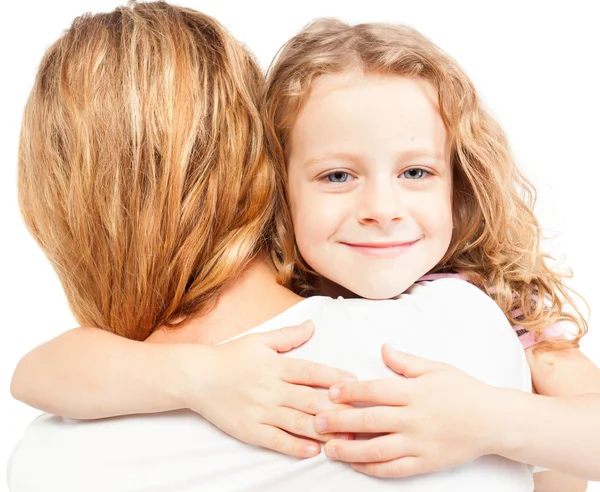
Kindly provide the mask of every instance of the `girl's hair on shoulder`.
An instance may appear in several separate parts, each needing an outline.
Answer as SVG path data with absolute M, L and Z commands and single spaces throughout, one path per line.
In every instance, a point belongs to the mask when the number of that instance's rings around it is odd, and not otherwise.
M 258 107 L 264 88 L 264 77 L 252 55 L 210 16 L 162 2 L 130 3 L 110 13 L 80 16 L 48 50 L 42 60 L 23 115 L 18 164 L 19 201 L 25 223 L 54 266 L 78 323 L 99 327 L 141 341 L 160 325 L 175 325 L 212 306 L 220 292 L 258 255 L 272 253 L 271 237 L 275 236 L 275 210 L 283 208 L 282 182 L 270 160 L 280 158 L 272 136 L 265 136 L 265 125 Z
M 473 283 L 492 296 L 512 324 L 536 333 L 543 341 L 538 348 L 558 348 L 575 347 L 587 330 L 587 324 L 563 280 L 567 276 L 554 271 L 547 263 L 549 256 L 541 251 L 541 229 L 533 211 L 537 191 L 516 165 L 503 130 L 483 106 L 471 81 L 456 61 L 415 29 L 407 26 L 371 23 L 352 26 L 335 19 L 320 19 L 311 23 L 284 45 L 269 69 L 265 96 L 263 100 L 264 110 L 277 135 L 285 155 L 289 153 L 291 129 L 310 92 L 313 81 L 320 76 L 358 69 L 362 72 L 423 78 L 437 88 L 440 111 L 451 140 L 451 164 L 453 171 L 453 204 L 454 232 L 448 252 L 431 273 L 454 272 L 463 274 Z M 308 292 L 318 282 L 318 276 L 294 249 L 294 281 L 298 289 Z M 572 321 L 575 330 L 572 340 L 548 340 L 541 330 L 560 321 Z M 284 165 L 281 171 L 286 176 Z

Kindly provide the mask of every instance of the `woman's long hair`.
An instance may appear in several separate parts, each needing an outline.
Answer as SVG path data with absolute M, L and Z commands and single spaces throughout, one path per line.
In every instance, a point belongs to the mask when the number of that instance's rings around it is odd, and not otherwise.
M 276 225 L 273 211 L 284 209 L 281 180 L 271 160 L 280 158 L 272 135 L 266 135 L 258 106 L 265 80 L 254 58 L 216 20 L 192 10 L 154 2 L 129 4 L 110 13 L 81 16 L 45 53 L 23 114 L 18 167 L 19 200 L 25 223 L 57 271 L 74 315 L 80 324 L 99 327 L 135 340 L 144 340 L 157 326 L 177 324 L 212 306 L 220 292 L 260 254 L 271 255 Z

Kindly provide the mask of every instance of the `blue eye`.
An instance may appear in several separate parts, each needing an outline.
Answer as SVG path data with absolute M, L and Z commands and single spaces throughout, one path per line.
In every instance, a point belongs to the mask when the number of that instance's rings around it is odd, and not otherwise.
M 429 172 L 421 168 L 411 168 L 401 173 L 401 176 L 405 177 L 405 179 L 419 180 L 426 176 L 431 174 Z
M 344 183 L 350 180 L 352 177 L 348 172 L 340 171 L 335 171 L 323 177 L 323 178 L 332 183 Z

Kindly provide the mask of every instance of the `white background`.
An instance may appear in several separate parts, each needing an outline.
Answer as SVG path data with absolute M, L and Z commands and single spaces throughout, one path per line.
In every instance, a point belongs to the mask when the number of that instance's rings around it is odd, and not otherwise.
M 544 247 L 576 273 L 570 282 L 591 305 L 590 332 L 582 341 L 582 350 L 600 365 L 600 339 L 597 310 L 600 306 L 599 265 L 593 252 L 598 250 L 600 137 L 600 28 L 594 2 L 573 1 L 565 2 L 434 2 L 374 1 L 358 2 L 318 1 L 286 2 L 228 2 L 183 0 L 179 3 L 213 15 L 251 48 L 265 68 L 280 45 L 314 17 L 333 16 L 354 23 L 368 21 L 400 22 L 412 25 L 439 44 L 465 68 L 485 100 L 507 132 L 517 159 L 539 188 L 537 213 L 549 238 Z M 28 422 L 39 413 L 11 399 L 9 389 L 10 376 L 20 356 L 36 345 L 74 326 L 58 281 L 49 264 L 22 224 L 17 206 L 16 189 L 17 144 L 22 109 L 43 52 L 78 14 L 113 10 L 118 4 L 113 0 L 47 1 L 34 0 L 26 2 L 10 2 L 2 7 L 0 103 L 1 144 L 0 191 L 2 225 L 1 256 L 2 341 L 0 345 L 0 467 L 4 463 Z M 588 490 L 600 492 L 600 484 L 591 484 Z

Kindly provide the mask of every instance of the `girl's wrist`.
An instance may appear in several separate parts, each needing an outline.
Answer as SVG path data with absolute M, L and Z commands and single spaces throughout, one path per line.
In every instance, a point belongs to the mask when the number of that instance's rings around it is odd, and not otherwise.
M 162 385 L 176 409 L 191 409 L 203 415 L 202 406 L 199 407 L 199 403 L 204 402 L 211 380 L 210 376 L 214 371 L 214 348 L 209 346 L 194 344 L 171 344 L 166 347 L 164 370 L 164 377 Z
M 498 454 L 499 449 L 503 446 L 504 435 L 504 430 L 503 408 L 505 395 L 501 394 L 501 388 L 496 387 L 485 384 L 484 389 L 481 393 L 472 396 L 474 399 L 471 408 L 471 413 L 467 418 L 466 424 L 469 430 L 468 431 L 472 438 L 476 443 L 476 450 L 477 456 L 481 456 Z
M 522 423 L 531 417 L 526 415 L 529 397 L 533 395 L 518 390 L 493 387 L 494 393 L 489 395 L 486 402 L 489 414 L 489 419 L 487 423 L 489 431 L 487 442 L 487 454 L 492 454 L 509 457 L 522 447 L 526 438 Z

